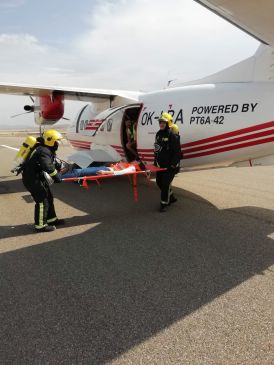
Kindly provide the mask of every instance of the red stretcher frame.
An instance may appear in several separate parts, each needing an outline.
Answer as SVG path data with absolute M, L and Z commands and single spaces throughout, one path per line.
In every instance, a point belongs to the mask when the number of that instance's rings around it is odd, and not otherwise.
M 108 175 L 110 174 L 102 175 L 78 177 L 65 178 L 61 180 L 64 181 L 74 181 L 81 182 L 81 186 L 86 189 L 89 189 L 88 182 L 89 181 L 95 181 L 100 187 L 100 181 L 98 180 L 123 176 L 128 176 L 131 182 L 131 175 L 132 177 L 133 194 L 134 200 L 136 203 L 138 200 L 137 179 L 137 175 L 146 175 L 147 178 L 150 179 L 150 174 L 153 173 L 166 170 L 166 168 L 160 168 L 153 165 L 148 164 L 144 166 L 146 166 L 146 170 L 137 171 L 124 174 L 120 175 Z

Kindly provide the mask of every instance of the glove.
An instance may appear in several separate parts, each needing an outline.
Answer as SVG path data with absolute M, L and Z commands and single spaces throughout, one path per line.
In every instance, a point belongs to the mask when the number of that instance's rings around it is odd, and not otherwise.
M 139 161 L 139 166 L 142 171 L 145 171 L 146 169 L 146 168 L 145 164 L 141 161 L 140 163 Z
M 55 167 L 58 172 L 60 172 L 62 168 L 62 163 L 58 162 L 55 162 Z
M 178 173 L 180 168 L 178 167 L 180 166 L 170 166 L 167 170 L 172 173 L 178 174 L 176 173 Z
M 54 181 L 54 183 L 61 183 L 62 181 L 61 175 L 59 173 L 57 174 L 53 177 Z

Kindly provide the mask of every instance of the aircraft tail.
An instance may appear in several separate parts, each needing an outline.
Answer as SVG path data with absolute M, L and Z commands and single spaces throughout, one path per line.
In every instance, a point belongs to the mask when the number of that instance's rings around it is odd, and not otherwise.
M 258 48 L 254 55 L 229 67 L 222 70 L 218 72 L 200 79 L 182 83 L 180 85 L 176 82 L 176 86 L 181 86 L 201 84 L 222 83 L 241 82 L 245 82 L 274 81 L 274 49 L 262 43 Z M 174 83 L 172 86 L 174 87 Z

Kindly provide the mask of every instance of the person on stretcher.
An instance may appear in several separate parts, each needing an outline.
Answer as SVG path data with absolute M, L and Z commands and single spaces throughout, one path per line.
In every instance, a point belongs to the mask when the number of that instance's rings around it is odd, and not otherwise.
M 106 166 L 91 167 L 75 169 L 63 173 L 62 175 L 62 179 L 67 178 L 78 178 L 86 176 L 107 175 L 122 175 L 130 173 L 133 173 L 137 171 L 141 171 L 143 166 L 143 164 L 140 168 L 140 163 L 134 161 L 130 163 L 122 162 L 120 162 Z

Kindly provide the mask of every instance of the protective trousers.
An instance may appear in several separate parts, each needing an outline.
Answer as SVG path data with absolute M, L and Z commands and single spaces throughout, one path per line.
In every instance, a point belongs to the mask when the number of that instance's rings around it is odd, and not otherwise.
M 43 184 L 39 190 L 37 189 L 31 190 L 33 189 L 28 189 L 30 192 L 35 202 L 34 218 L 35 222 L 35 228 L 40 229 L 44 228 L 49 223 L 54 223 L 57 219 L 52 194 L 47 184 Z
M 173 179 L 175 175 L 175 172 L 171 172 L 167 170 L 168 171 L 160 171 L 156 173 L 156 182 L 161 191 L 161 204 L 168 205 L 170 201 L 170 196 L 172 195 L 171 184 Z

